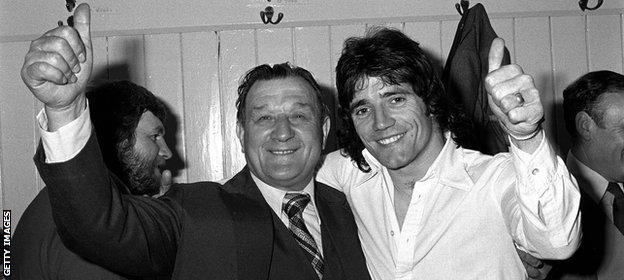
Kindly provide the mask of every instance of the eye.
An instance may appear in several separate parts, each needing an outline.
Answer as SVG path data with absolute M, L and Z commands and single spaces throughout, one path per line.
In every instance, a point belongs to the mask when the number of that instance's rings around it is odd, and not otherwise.
M 159 134 L 154 134 L 150 136 L 150 139 L 153 141 L 157 141 L 158 137 L 162 136 Z
M 391 104 L 400 104 L 406 101 L 406 98 L 405 97 L 397 96 L 395 97 L 393 97 L 390 101 Z
M 272 118 L 271 116 L 267 115 L 263 115 L 262 117 L 261 115 L 258 119 L 258 121 L 264 121 L 271 120 Z
M 366 107 L 359 107 L 361 108 L 356 108 L 353 113 L 354 115 L 359 117 L 368 114 L 370 111 L 370 109 Z

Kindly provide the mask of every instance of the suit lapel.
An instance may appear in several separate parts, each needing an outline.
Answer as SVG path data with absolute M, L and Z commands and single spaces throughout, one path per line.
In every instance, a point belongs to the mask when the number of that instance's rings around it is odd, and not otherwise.
M 332 257 L 338 260 L 340 266 L 344 268 L 344 253 L 349 252 L 349 248 L 344 247 L 348 244 L 354 243 L 353 240 L 344 240 L 345 234 L 347 234 L 342 226 L 354 222 L 346 217 L 346 213 L 350 213 L 350 209 L 346 205 L 346 200 L 339 200 L 328 194 L 325 189 L 321 187 L 319 183 L 315 182 L 315 201 L 318 213 L 321 220 L 321 229 L 324 258 L 327 263 Z M 327 268 L 334 269 L 338 269 L 338 267 L 326 267 L 325 273 L 329 276 Z M 337 256 L 328 256 L 333 253 Z
M 269 275 L 269 269 L 271 265 L 271 259 L 273 248 L 273 226 L 271 212 L 272 211 L 263 197 L 250 175 L 248 168 L 246 167 L 223 186 L 228 193 L 228 198 L 224 199 L 231 212 L 233 221 L 236 247 L 238 279 L 267 279 Z

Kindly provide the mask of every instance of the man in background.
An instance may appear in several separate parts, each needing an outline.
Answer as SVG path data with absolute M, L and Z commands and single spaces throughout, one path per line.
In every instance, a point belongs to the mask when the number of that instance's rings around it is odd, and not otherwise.
M 571 259 L 555 266 L 551 279 L 622 279 L 624 275 L 624 196 L 622 185 L 624 181 L 624 75 L 610 71 L 596 71 L 585 74 L 566 88 L 563 92 L 563 105 L 566 128 L 571 137 L 572 145 L 566 160 L 567 166 L 577 179 L 581 190 L 581 211 L 583 218 L 583 242 L 580 248 Z
M 125 187 L 118 190 L 122 193 L 139 196 L 163 195 L 171 183 L 171 174 L 169 170 L 162 171 L 165 161 L 171 157 L 171 152 L 164 140 L 165 131 L 163 126 L 167 113 L 164 104 L 145 88 L 128 81 L 108 82 L 90 90 L 87 94 L 90 106 L 90 114 L 94 129 L 97 134 L 102 155 L 113 179 L 123 182 Z M 128 279 L 124 275 L 113 272 L 90 262 L 75 254 L 65 247 L 57 233 L 52 214 L 46 186 L 30 204 L 22 216 L 14 234 L 14 279 Z M 64 141 L 64 139 L 51 137 L 51 141 Z M 45 124 L 45 120 L 39 114 L 38 118 Z
M 513 244 L 536 257 L 544 259 L 565 259 L 575 251 L 580 241 L 578 209 L 580 195 L 574 180 L 548 143 L 540 126 L 543 110 L 539 95 L 530 76 L 524 74 L 518 65 L 501 66 L 505 43 L 500 39 L 493 40 L 489 55 L 489 73 L 485 80 L 490 106 L 512 142 L 510 152 L 489 156 L 460 147 L 472 132 L 463 112 L 449 100 L 430 61 L 415 42 L 399 31 L 385 28 L 371 31 L 367 36 L 347 39 L 336 69 L 336 82 L 343 118 L 347 126 L 342 132 L 343 149 L 328 155 L 316 179 L 344 192 L 354 212 L 369 269 L 374 279 L 526 279 L 526 272 Z

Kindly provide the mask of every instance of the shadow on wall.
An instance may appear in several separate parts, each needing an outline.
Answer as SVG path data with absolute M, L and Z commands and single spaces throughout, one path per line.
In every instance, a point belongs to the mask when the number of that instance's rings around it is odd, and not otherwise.
M 179 126 L 178 127 L 179 120 L 179 116 L 173 113 L 169 105 L 163 100 L 159 98 L 160 101 L 164 104 L 167 114 L 167 118 L 164 124 L 166 133 L 165 136 L 165 140 L 172 153 L 172 157 L 168 160 L 166 162 L 165 168 L 171 171 L 172 175 L 174 178 L 178 176 L 181 170 L 185 168 L 185 161 L 179 156 L 178 149 L 179 144 L 176 135 L 178 134 Z M 107 82 L 119 80 L 128 80 L 140 84 L 134 78 L 133 80 L 130 74 L 129 65 L 125 64 L 115 64 L 117 65 L 112 65 L 97 72 L 92 72 L 91 86 L 95 86 Z M 152 93 L 158 98 L 157 93 Z M 114 79 L 109 79 L 109 77 L 114 77 Z M 114 75 L 110 75 L 110 73 L 115 73 Z

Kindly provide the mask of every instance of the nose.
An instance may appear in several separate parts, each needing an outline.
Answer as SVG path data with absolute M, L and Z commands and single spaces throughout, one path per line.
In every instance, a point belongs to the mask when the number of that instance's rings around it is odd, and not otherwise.
M 396 120 L 385 111 L 387 110 L 381 109 L 379 110 L 375 110 L 374 119 L 374 126 L 375 130 L 383 130 L 394 125 Z
M 170 159 L 172 157 L 172 153 L 165 141 L 164 138 L 159 141 L 158 142 L 159 150 L 158 152 L 159 156 L 160 156 L 166 160 Z
M 294 137 L 294 132 L 292 128 L 292 125 L 290 121 L 287 117 L 278 117 L 276 120 L 274 128 L 272 132 L 272 138 L 282 142 L 285 142 Z

